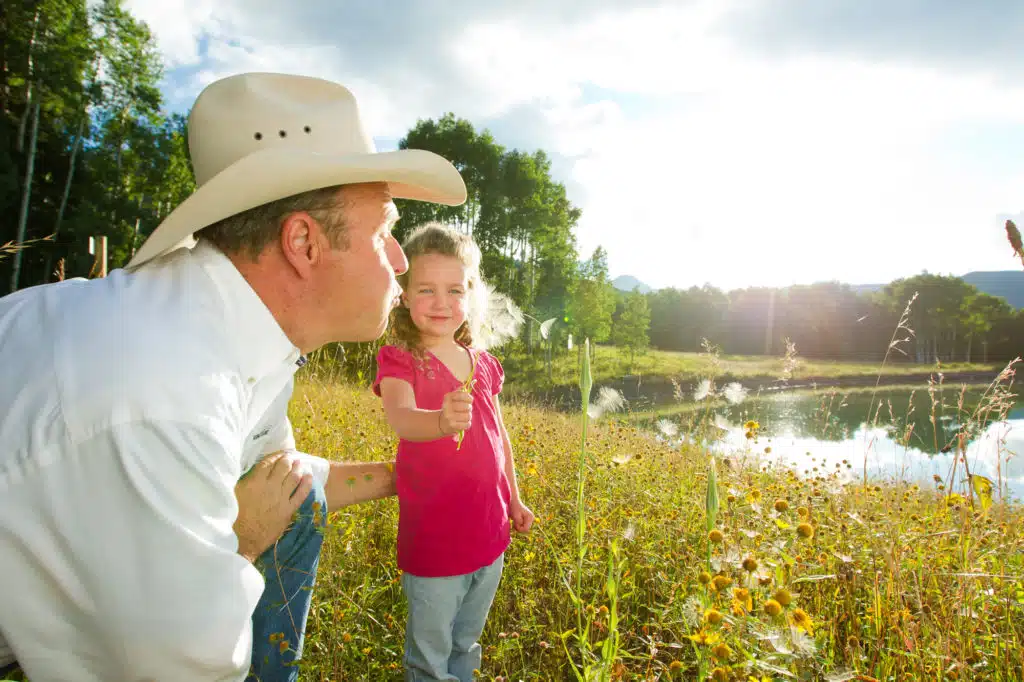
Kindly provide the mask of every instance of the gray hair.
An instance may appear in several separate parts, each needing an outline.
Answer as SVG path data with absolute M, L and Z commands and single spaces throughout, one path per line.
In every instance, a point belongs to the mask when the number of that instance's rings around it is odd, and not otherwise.
M 304 211 L 322 225 L 333 249 L 346 249 L 349 244 L 343 209 L 345 203 L 340 195 L 341 186 L 336 185 L 305 192 L 264 204 L 224 219 L 201 230 L 198 236 L 209 241 L 226 254 L 243 255 L 255 260 L 265 248 L 279 238 L 281 223 L 289 214 Z

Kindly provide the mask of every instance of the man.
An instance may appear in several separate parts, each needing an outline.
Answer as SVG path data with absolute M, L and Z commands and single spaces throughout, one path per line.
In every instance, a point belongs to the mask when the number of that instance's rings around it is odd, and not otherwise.
M 340 85 L 312 78 L 254 72 L 216 81 L 200 94 L 189 117 L 189 146 L 198 189 L 159 225 L 126 268 L 92 281 L 79 279 L 27 289 L 0 300 L 0 603 L 0 669 L 16 659 L 30 680 L 149 680 L 193 682 L 247 678 L 293 681 L 321 543 L 319 529 L 328 510 L 393 494 L 387 464 L 340 464 L 297 453 L 285 412 L 294 374 L 308 352 L 332 341 L 367 341 L 381 336 L 398 290 L 394 276 L 408 265 L 390 230 L 397 218 L 393 196 L 458 206 L 467 197 L 464 183 L 451 163 L 422 150 L 375 153 L 350 92 Z

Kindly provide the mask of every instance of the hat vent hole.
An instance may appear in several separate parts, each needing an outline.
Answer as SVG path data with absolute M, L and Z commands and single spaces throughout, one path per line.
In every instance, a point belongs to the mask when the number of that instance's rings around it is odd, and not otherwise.
M 258 140 L 256 141 L 262 140 L 263 136 L 261 132 L 256 132 L 254 135 L 254 139 Z
M 287 132 L 284 130 L 280 130 L 279 132 L 279 136 L 282 138 L 284 138 L 287 136 Z
M 304 127 L 304 132 L 308 134 L 311 133 L 311 127 L 307 125 L 307 126 Z

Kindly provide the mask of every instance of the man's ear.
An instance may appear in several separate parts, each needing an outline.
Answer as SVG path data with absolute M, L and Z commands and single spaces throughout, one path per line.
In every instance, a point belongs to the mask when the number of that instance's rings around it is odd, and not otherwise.
M 312 269 L 322 258 L 323 241 L 320 237 L 322 233 L 319 223 L 306 212 L 295 212 L 285 217 L 281 223 L 280 244 L 285 260 L 289 263 L 299 276 L 304 278 L 309 276 Z

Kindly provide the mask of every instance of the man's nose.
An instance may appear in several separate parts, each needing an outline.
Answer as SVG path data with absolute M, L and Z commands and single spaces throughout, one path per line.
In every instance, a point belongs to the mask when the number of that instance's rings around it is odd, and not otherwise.
M 409 264 L 406 256 L 400 244 L 392 238 L 391 243 L 392 247 L 389 252 L 389 260 L 396 275 L 401 275 L 407 271 Z

